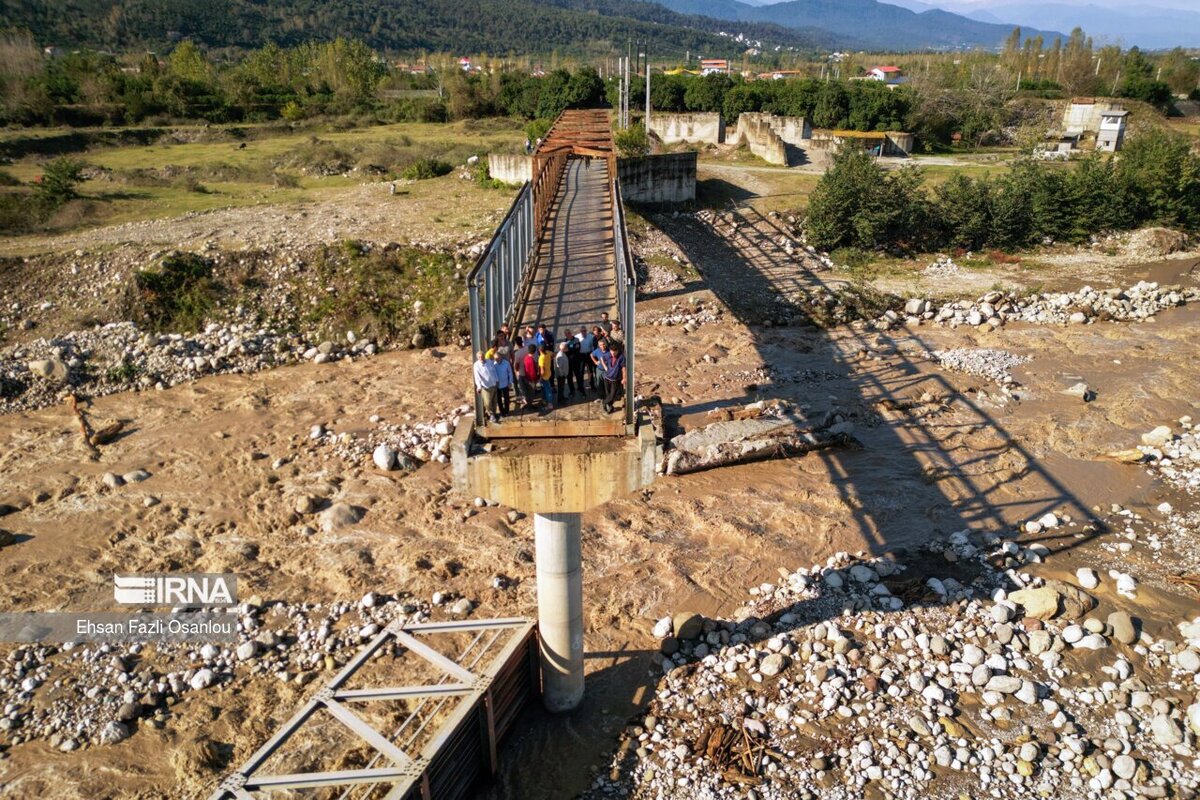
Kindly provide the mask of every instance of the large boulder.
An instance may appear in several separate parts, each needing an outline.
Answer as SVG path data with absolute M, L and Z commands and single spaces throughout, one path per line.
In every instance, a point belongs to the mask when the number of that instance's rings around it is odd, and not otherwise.
M 1009 600 L 1021 606 L 1026 617 L 1042 620 L 1047 620 L 1062 617 L 1068 619 L 1078 619 L 1096 606 L 1095 599 L 1077 587 L 1058 581 L 1048 581 L 1045 585 L 1036 588 L 1022 589 L 1009 594 Z
M 68 367 L 64 362 L 57 358 L 50 358 L 48 359 L 37 360 L 28 362 L 27 367 L 32 373 L 44 379 L 55 382 L 61 382 L 65 381 L 68 375 Z

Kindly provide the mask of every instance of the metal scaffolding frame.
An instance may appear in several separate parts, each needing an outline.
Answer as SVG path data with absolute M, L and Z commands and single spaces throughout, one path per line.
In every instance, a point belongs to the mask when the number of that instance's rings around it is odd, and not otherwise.
M 522 618 L 388 625 L 310 699 L 243 765 L 223 780 L 209 800 L 249 800 L 274 791 L 344 787 L 343 799 L 355 788 L 366 788 L 367 793 L 386 787 L 385 800 L 450 800 L 465 797 L 477 780 L 496 771 L 498 741 L 508 732 L 524 705 L 541 692 L 534 621 Z M 263 774 L 262 769 L 268 760 L 323 709 L 376 753 L 363 769 L 308 771 L 284 774 Z M 345 685 L 388 644 L 399 645 L 407 657 L 418 658 L 435 669 L 440 677 L 435 683 L 346 689 Z M 396 700 L 420 700 L 418 707 L 410 712 L 396 731 L 378 731 L 349 707 L 353 704 Z M 471 633 L 472 640 L 455 660 L 447 657 L 418 637 Z M 449 703 L 457 704 L 419 752 L 412 752 L 412 746 L 431 718 Z M 428 702 L 438 704 L 429 718 L 418 724 L 418 715 Z M 407 730 L 410 734 L 405 744 L 398 741 Z

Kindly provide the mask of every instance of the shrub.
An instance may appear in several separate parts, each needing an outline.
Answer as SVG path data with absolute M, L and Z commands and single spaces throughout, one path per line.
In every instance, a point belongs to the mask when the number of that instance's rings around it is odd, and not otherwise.
M 133 290 L 128 309 L 135 320 L 158 331 L 191 332 L 199 329 L 215 308 L 222 293 L 222 286 L 213 278 L 212 263 L 197 254 L 182 253 L 165 256 L 157 270 L 142 270 L 135 273 L 132 285 Z
M 78 196 L 76 188 L 82 180 L 83 162 L 65 157 L 61 157 L 48 162 L 41 176 L 34 184 L 34 195 L 46 210 L 53 210 L 67 201 Z
M 648 153 L 650 149 L 650 143 L 644 126 L 639 122 L 624 130 L 617 131 L 613 138 L 618 154 L 624 157 L 631 157 L 642 156 Z
M 453 166 L 449 163 L 432 158 L 423 158 L 407 166 L 401 173 L 402 178 L 408 180 L 420 180 L 438 177 L 448 174 L 453 170 Z

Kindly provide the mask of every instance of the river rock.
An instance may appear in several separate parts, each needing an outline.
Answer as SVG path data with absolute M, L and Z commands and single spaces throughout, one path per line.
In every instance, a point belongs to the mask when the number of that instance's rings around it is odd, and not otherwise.
M 1165 714 L 1158 714 L 1151 720 L 1150 729 L 1154 740 L 1157 744 L 1169 747 L 1180 743 L 1183 739 L 1183 734 L 1177 722 Z
M 695 639 L 699 636 L 703 628 L 703 619 L 700 615 L 693 612 L 681 612 L 674 615 L 672 619 L 675 637 L 681 640 Z
M 1142 435 L 1141 440 L 1145 446 L 1160 448 L 1172 439 L 1172 432 L 1170 428 L 1166 426 L 1159 426 L 1149 432 Z
M 397 465 L 397 458 L 395 450 L 386 444 L 380 444 L 375 449 L 372 457 L 375 464 L 380 470 L 389 471 L 394 470 Z
M 189 683 L 192 689 L 199 690 L 207 688 L 215 683 L 216 679 L 215 673 L 210 669 L 205 668 L 199 670 L 194 674 Z
M 1122 644 L 1131 645 L 1137 641 L 1138 635 L 1135 623 L 1128 613 L 1121 611 L 1110 613 L 1106 621 L 1111 628 L 1113 637 Z
M 788 665 L 788 657 L 781 653 L 772 653 L 763 659 L 760 663 L 759 670 L 764 676 L 771 677 L 777 675 L 785 669 Z
M 320 515 L 320 523 L 322 530 L 328 532 L 357 524 L 364 517 L 364 510 L 358 507 L 343 502 L 334 503 Z
M 1017 677 L 1006 675 L 994 675 L 988 681 L 985 686 L 985 691 L 998 692 L 1004 694 L 1012 694 L 1018 691 L 1022 685 L 1022 681 Z
M 124 723 L 114 720 L 105 724 L 101 730 L 99 736 L 101 744 L 108 745 L 116 744 L 128 738 L 130 734 L 130 730 Z
M 1062 394 L 1069 396 L 1078 398 L 1085 402 L 1090 402 L 1095 399 L 1096 395 L 1095 391 L 1086 383 L 1079 382 L 1066 389 L 1062 390 Z

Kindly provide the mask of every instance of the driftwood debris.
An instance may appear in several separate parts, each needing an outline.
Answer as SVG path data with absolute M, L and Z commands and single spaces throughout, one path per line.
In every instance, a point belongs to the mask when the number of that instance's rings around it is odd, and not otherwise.
M 98 455 L 98 446 L 112 442 L 117 437 L 124 427 L 124 422 L 119 420 L 109 424 L 97 430 L 93 431 L 75 395 L 71 393 L 68 398 L 73 412 L 77 418 L 84 443 L 93 455 Z
M 810 452 L 838 447 L 852 448 L 862 446 L 841 426 L 803 427 L 788 419 L 770 415 L 760 404 L 723 412 L 721 420 L 674 437 L 666 457 L 663 472 L 668 475 L 681 475 L 721 467 L 773 459 L 799 456 Z

